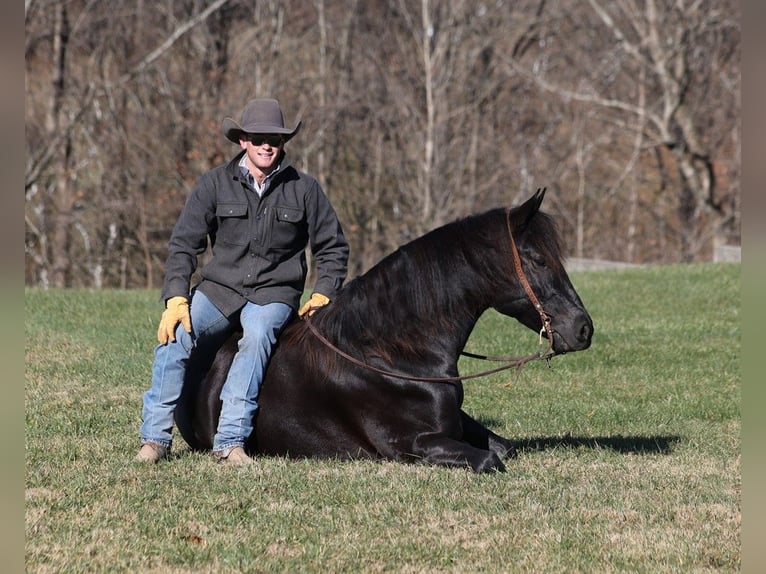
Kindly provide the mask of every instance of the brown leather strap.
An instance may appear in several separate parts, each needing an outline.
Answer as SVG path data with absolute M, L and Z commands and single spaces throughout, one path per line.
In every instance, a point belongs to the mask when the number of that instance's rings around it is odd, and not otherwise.
M 512 255 L 515 272 L 527 295 L 540 317 L 542 324 L 541 335 L 544 330 L 549 342 L 549 353 L 553 353 L 553 336 L 550 318 L 544 310 L 530 285 L 522 267 L 521 259 L 512 233 L 510 219 L 511 209 L 508 208 L 506 214 L 506 223 L 511 245 Z
M 304 316 L 304 321 L 313 334 L 326 346 L 345 359 L 359 367 L 374 372 L 390 377 L 414 381 L 429 382 L 452 382 L 471 379 L 485 376 L 513 368 L 522 368 L 526 363 L 543 358 L 540 353 L 532 354 L 524 357 L 506 358 L 486 358 L 490 360 L 506 362 L 503 366 L 473 374 L 448 377 L 423 377 L 399 373 L 375 367 L 364 362 L 346 353 L 337 347 L 321 334 L 313 323 L 310 318 Z M 478 356 L 473 356 L 476 358 L 483 358 Z

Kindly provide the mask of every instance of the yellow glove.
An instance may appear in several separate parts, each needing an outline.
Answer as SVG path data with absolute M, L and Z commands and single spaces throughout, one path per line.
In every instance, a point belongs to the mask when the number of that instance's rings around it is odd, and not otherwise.
M 303 318 L 307 313 L 310 318 L 317 309 L 328 304 L 331 299 L 320 293 L 313 293 L 310 299 L 298 310 L 299 317 Z
M 175 342 L 175 331 L 179 322 L 182 323 L 187 332 L 191 334 L 191 322 L 189 310 L 189 303 L 186 297 L 180 296 L 175 296 L 167 300 L 166 305 L 166 310 L 163 312 L 158 330 L 157 337 L 159 342 L 164 345 L 169 341 Z

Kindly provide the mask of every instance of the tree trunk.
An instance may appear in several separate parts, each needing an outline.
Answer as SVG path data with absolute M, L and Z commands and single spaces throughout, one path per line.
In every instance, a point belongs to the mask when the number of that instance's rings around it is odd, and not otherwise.
M 53 172 L 52 199 L 53 212 L 51 217 L 52 239 L 50 243 L 52 267 L 51 282 L 52 286 L 61 288 L 67 286 L 67 280 L 70 268 L 69 250 L 73 220 L 74 194 L 69 185 L 68 175 L 71 152 L 71 137 L 66 137 L 60 149 L 56 151 L 58 158 L 53 164 L 57 164 Z M 66 6 L 63 2 L 57 5 L 54 23 L 53 58 L 54 71 L 53 78 L 53 88 L 45 127 L 49 137 L 54 137 L 64 130 L 64 106 L 63 101 L 66 88 L 66 55 L 69 38 L 69 27 Z

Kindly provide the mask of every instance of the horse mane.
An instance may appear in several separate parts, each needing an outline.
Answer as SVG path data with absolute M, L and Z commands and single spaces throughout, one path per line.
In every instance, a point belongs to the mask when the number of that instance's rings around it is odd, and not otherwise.
M 505 208 L 495 208 L 480 214 L 461 218 L 433 230 L 407 243 L 385 257 L 365 273 L 348 282 L 329 306 L 316 313 L 311 319 L 320 331 L 342 349 L 364 360 L 376 357 L 388 361 L 395 357 L 409 361 L 421 360 L 424 353 L 438 351 L 439 341 L 429 335 L 445 333 L 467 338 L 478 316 L 489 306 L 493 295 L 514 276 Z M 520 221 L 514 209 L 509 219 L 519 251 L 530 245 L 551 267 L 561 266 L 561 247 L 555 224 L 549 216 L 538 211 L 527 221 Z M 303 324 L 284 334 L 292 337 L 311 337 Z

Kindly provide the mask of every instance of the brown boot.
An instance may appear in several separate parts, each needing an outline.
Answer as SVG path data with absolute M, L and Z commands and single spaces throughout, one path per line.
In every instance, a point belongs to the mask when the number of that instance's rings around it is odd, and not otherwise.
M 219 462 L 227 464 L 240 466 L 252 464 L 254 460 L 246 454 L 245 450 L 240 446 L 234 446 L 219 452 L 214 453 Z
M 135 459 L 135 461 L 143 463 L 157 463 L 158 461 L 167 457 L 169 453 L 169 448 L 155 443 L 147 442 L 142 445 Z

